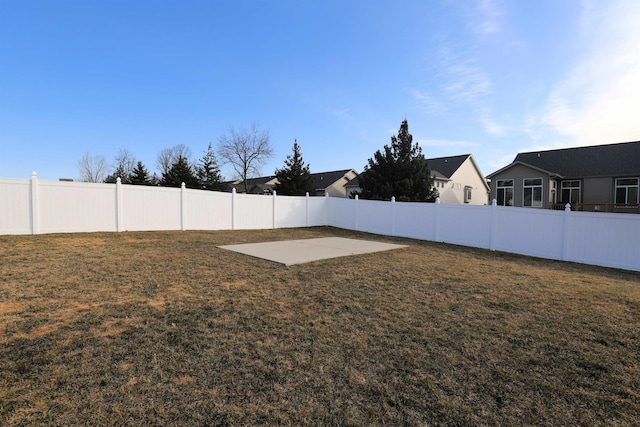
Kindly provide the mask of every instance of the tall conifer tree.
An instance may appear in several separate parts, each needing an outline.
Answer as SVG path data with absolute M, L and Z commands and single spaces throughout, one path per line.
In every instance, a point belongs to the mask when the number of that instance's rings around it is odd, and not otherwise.
M 276 169 L 275 174 L 278 181 L 276 185 L 276 190 L 277 194 L 288 195 L 305 195 L 308 191 L 311 195 L 315 193 L 315 187 L 313 179 L 310 174 L 309 164 L 305 165 L 300 148 L 296 139 L 293 146 L 293 151 L 292 155 L 288 155 L 285 161 L 285 167 L 281 169 Z
M 210 142 L 206 151 L 205 151 L 196 168 L 196 177 L 198 180 L 202 189 L 218 191 L 223 190 L 222 178 L 219 166 L 211 144 Z
M 142 162 L 138 161 L 136 166 L 133 170 L 131 176 L 131 184 L 138 185 L 152 185 L 152 180 L 146 168 Z
M 433 179 L 426 160 L 418 143 L 413 144 L 413 138 L 408 129 L 408 122 L 405 118 L 401 125 L 397 136 L 391 136 L 391 146 L 385 145 L 382 152 L 379 150 L 374 153 L 374 157 L 368 160 L 368 164 L 359 178 L 360 186 L 362 190 L 360 196 L 365 199 L 384 200 L 390 200 L 393 196 L 398 201 L 434 201 L 438 194 L 433 184 Z
M 192 188 L 196 189 L 200 187 L 197 179 L 194 175 L 193 170 L 187 159 L 185 157 L 179 156 L 177 160 L 172 165 L 170 169 L 162 175 L 161 184 L 162 186 L 171 187 L 180 187 L 184 181 L 186 188 Z

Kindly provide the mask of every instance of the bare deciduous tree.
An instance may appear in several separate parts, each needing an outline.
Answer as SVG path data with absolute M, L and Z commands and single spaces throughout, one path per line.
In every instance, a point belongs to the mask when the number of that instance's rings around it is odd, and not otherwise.
M 107 163 L 103 155 L 91 155 L 87 152 L 85 152 L 78 163 L 80 174 L 80 180 L 86 182 L 98 183 L 103 182 L 107 173 Z
M 114 159 L 114 163 L 112 167 L 113 173 L 106 177 L 105 182 L 112 183 L 116 182 L 118 177 L 122 179 L 122 183 L 130 183 L 137 160 L 132 152 L 125 148 L 120 148 Z
M 227 132 L 219 137 L 217 151 L 220 158 L 224 163 L 231 164 L 236 174 L 243 182 L 245 192 L 248 192 L 247 179 L 250 175 L 259 175 L 261 166 L 272 157 L 273 151 L 268 130 L 261 130 L 255 122 L 249 129 L 242 128 L 236 129 L 231 125 Z
M 117 169 L 121 169 L 124 175 L 128 177 L 132 176 L 133 170 L 136 166 L 137 161 L 134 154 L 126 148 L 120 148 L 114 160 L 116 170 Z
M 161 175 L 167 173 L 171 168 L 180 158 L 187 159 L 187 160 L 191 158 L 191 149 L 183 144 L 179 144 L 173 147 L 162 149 L 158 155 L 156 164 L 159 170 Z

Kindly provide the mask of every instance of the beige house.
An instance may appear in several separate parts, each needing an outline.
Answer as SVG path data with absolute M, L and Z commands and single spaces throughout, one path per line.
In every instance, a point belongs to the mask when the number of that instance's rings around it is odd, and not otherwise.
M 321 196 L 327 194 L 331 197 L 339 197 L 344 198 L 348 197 L 345 185 L 355 178 L 359 174 L 353 169 L 346 169 L 348 170 L 343 170 L 328 172 L 316 173 L 310 175 L 313 177 L 316 189 L 316 195 Z
M 488 204 L 489 187 L 472 155 L 470 154 L 427 159 L 428 165 L 434 178 L 434 184 L 439 193 L 440 202 L 450 204 L 459 204 L 482 205 Z
M 434 180 L 434 185 L 439 194 L 440 203 L 457 204 L 483 205 L 488 204 L 489 187 L 473 157 L 471 154 L 461 155 L 427 159 L 428 165 Z M 360 192 L 359 179 L 356 178 L 345 185 L 347 197 L 353 197 L 353 194 Z

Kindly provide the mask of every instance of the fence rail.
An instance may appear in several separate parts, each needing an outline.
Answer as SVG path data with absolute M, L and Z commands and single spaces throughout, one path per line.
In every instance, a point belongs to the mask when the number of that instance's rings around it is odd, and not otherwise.
M 570 205 L 571 210 L 577 211 L 592 212 L 621 213 L 631 213 L 640 214 L 640 203 L 605 203 L 593 204 L 575 203 Z M 563 203 L 553 203 L 548 207 L 553 210 L 564 210 L 567 204 Z
M 632 215 L 495 206 L 476 206 L 349 199 L 303 196 L 251 195 L 176 188 L 151 187 L 117 184 L 97 184 L 51 181 L 39 181 L 35 172 L 30 180 L 0 179 L 0 234 L 31 234 L 69 232 L 168 230 L 228 230 L 323 226 L 330 226 L 378 234 L 442 242 L 516 253 L 557 260 L 563 260 L 640 271 L 640 215 Z M 464 269 L 464 260 L 460 260 L 460 267 Z

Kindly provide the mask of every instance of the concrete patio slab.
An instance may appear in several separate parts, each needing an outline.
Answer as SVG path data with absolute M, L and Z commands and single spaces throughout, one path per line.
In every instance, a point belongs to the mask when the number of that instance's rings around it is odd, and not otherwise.
M 287 266 L 338 257 L 376 252 L 401 248 L 407 246 L 364 240 L 360 240 L 336 237 L 284 241 L 218 246 L 220 248 L 271 261 L 283 264 Z

